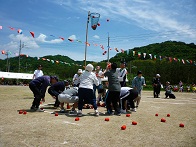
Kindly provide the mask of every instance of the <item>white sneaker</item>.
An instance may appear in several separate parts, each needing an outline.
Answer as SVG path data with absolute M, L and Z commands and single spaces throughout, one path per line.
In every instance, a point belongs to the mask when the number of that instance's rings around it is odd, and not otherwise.
M 37 108 L 36 112 L 43 112 L 46 111 L 39 108 Z
M 136 108 L 132 108 L 131 111 L 136 112 Z
M 81 117 L 82 116 L 82 112 L 83 111 L 79 110 L 78 109 L 77 116 Z
M 95 116 L 99 116 L 99 114 L 98 110 L 95 110 Z
M 126 114 L 126 110 L 121 109 L 121 113 L 124 114 Z

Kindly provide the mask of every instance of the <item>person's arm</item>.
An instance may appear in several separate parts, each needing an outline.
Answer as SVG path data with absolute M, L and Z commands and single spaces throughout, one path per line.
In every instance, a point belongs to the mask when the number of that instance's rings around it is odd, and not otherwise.
M 94 78 L 94 83 L 97 87 L 99 84 L 99 82 L 95 74 L 93 74 Z
M 45 93 L 48 86 L 50 85 L 49 81 L 50 80 L 45 77 L 43 77 L 43 82 L 41 86 L 41 89 L 42 99 L 46 98 L 45 97 Z M 49 78 L 50 78 L 50 77 L 49 76 Z
M 143 80 L 143 84 L 141 85 L 146 86 L 145 79 L 144 77 Z

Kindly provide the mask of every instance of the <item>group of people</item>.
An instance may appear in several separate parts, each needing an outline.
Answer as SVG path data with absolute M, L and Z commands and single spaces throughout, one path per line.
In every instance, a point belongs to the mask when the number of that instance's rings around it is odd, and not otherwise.
M 85 104 L 90 104 L 94 107 L 95 116 L 99 116 L 99 113 L 97 105 L 101 99 L 102 94 L 105 92 L 102 83 L 102 78 L 107 76 L 108 80 L 108 90 L 106 94 L 106 98 L 104 99 L 108 115 L 112 115 L 114 114 L 119 116 L 123 113 L 126 113 L 127 110 L 136 111 L 136 107 L 140 104 L 142 86 L 145 86 L 145 80 L 142 76 L 142 72 L 138 70 L 138 75 L 134 78 L 133 83 L 133 88 L 126 87 L 126 78 L 127 72 L 126 67 L 126 63 L 122 62 L 120 66 L 122 68 L 117 68 L 117 63 L 111 63 L 107 65 L 106 70 L 102 71 L 100 66 L 96 66 L 95 72 L 92 64 L 88 64 L 85 68 L 85 70 L 79 69 L 77 74 L 74 75 L 73 80 L 73 86 L 72 88 L 68 86 L 70 84 L 66 81 L 59 81 L 56 76 L 47 76 L 43 75 L 36 77 L 30 82 L 29 87 L 34 95 L 34 100 L 31 107 L 32 111 L 44 111 L 39 108 L 40 100 L 45 101 L 45 94 L 46 90 L 49 85 L 48 92 L 55 100 L 54 107 L 61 107 L 61 111 L 64 111 L 64 103 L 74 103 L 70 113 L 77 113 L 78 116 L 82 116 L 82 109 Z M 98 94 L 97 96 L 96 90 L 98 90 Z M 35 73 L 39 73 L 41 72 L 36 71 Z M 75 110 L 78 106 L 78 111 Z M 41 68 L 41 66 L 38 67 Z

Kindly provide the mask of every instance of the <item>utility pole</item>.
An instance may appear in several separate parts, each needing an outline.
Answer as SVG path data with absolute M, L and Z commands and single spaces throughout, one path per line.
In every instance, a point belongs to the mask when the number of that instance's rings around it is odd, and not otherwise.
M 108 31 L 108 54 L 107 59 L 109 63 L 109 52 L 110 48 L 109 44 L 110 40 L 109 33 Z
M 20 40 L 19 53 L 19 66 L 18 71 L 20 74 L 20 59 L 21 49 L 24 48 L 24 44 L 21 44 L 21 40 Z
M 88 27 L 90 16 L 90 10 L 88 13 L 87 23 L 86 30 L 86 36 L 85 49 L 85 53 L 84 66 L 86 66 L 86 57 L 87 51 L 88 37 Z

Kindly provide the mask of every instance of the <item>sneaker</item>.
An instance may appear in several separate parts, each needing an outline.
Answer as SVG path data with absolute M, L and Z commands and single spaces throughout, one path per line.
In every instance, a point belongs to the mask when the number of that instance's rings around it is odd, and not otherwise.
M 63 108 L 61 108 L 60 113 L 65 113 L 65 109 Z
M 82 116 L 82 112 L 83 111 L 79 110 L 78 109 L 77 116 L 81 117 Z
M 126 114 L 126 110 L 121 109 L 121 113 L 124 114 Z
M 121 116 L 121 114 L 122 113 L 118 112 L 113 113 L 118 116 Z
M 131 111 L 136 112 L 136 108 L 132 108 Z
M 43 112 L 46 111 L 39 108 L 37 108 L 36 112 Z
M 38 109 L 36 107 L 32 106 L 31 106 L 30 110 L 36 111 Z
M 68 113 L 73 114 L 77 114 L 77 111 L 76 110 L 72 110 Z
M 99 114 L 98 110 L 95 110 L 95 116 L 99 116 Z

